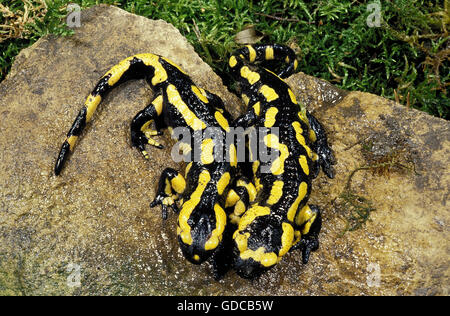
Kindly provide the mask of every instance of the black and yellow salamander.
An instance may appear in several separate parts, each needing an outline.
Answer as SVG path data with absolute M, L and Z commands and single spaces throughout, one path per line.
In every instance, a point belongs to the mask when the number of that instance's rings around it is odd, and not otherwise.
M 252 178 L 256 191 L 256 196 L 249 206 L 235 207 L 235 213 L 229 215 L 239 224 L 233 235 L 234 268 L 241 277 L 253 278 L 277 264 L 285 254 L 294 249 L 301 249 L 304 264 L 308 262 L 310 253 L 318 248 L 318 237 L 321 227 L 321 212 L 317 206 L 307 204 L 311 189 L 311 180 L 316 177 L 321 166 L 328 177 L 334 178 L 333 166 L 334 158 L 328 144 L 324 129 L 315 118 L 299 105 L 293 92 L 283 78 L 291 74 L 297 67 L 296 55 L 290 48 L 280 45 L 249 45 L 234 52 L 229 59 L 229 67 L 232 77 L 238 82 L 242 98 L 247 106 L 247 112 L 235 120 L 232 125 L 246 128 L 254 126 L 260 143 L 275 154 L 276 159 L 269 161 L 262 161 L 258 158 L 252 157 Z M 268 69 L 278 63 L 285 66 L 276 73 Z
M 99 81 L 81 109 L 66 137 L 56 161 L 55 174 L 58 175 L 86 125 L 90 122 L 97 107 L 111 89 L 130 79 L 145 79 L 156 94 L 149 105 L 135 116 L 131 123 L 131 144 L 140 150 L 146 159 L 150 157 L 144 146 L 148 144 L 159 148 L 163 147 L 152 137 L 162 135 L 161 128 L 167 127 L 173 131 L 179 127 L 188 129 L 189 139 L 178 137 L 184 154 L 191 157 L 186 169 L 185 177 L 175 170 L 170 168 L 165 169 L 160 178 L 156 196 L 150 207 L 161 205 L 164 219 L 169 208 L 178 213 L 177 234 L 181 249 L 185 257 L 194 264 L 200 264 L 212 256 L 220 247 L 227 220 L 227 216 L 224 210 L 230 183 L 234 178 L 237 165 L 235 145 L 225 149 L 225 143 L 215 139 L 225 139 L 225 135 L 230 129 L 231 118 L 219 97 L 195 85 L 189 76 L 178 66 L 171 61 L 158 55 L 149 53 L 136 55 L 125 59 L 108 71 Z M 195 160 L 195 135 L 200 135 L 201 144 L 197 141 L 200 154 Z M 215 159 L 216 151 L 222 151 L 228 155 L 228 159 Z M 214 132 L 207 134 L 207 128 L 213 128 Z M 176 204 L 180 200 L 180 209 Z M 155 129 L 151 129 L 154 123 Z

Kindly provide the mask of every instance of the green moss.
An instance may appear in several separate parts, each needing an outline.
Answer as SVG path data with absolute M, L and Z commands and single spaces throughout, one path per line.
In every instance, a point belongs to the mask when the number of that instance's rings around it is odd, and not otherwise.
M 323 0 L 310 2 L 297 0 L 264 0 L 260 1 L 234 0 L 165 0 L 151 1 L 145 0 L 117 1 L 72 0 L 84 8 L 100 3 L 114 4 L 130 12 L 154 19 L 163 19 L 173 24 L 192 44 L 201 57 L 228 83 L 226 60 L 230 52 L 238 46 L 234 41 L 234 35 L 248 25 L 252 25 L 265 35 L 263 42 L 289 44 L 298 50 L 300 70 L 306 73 L 329 81 L 347 90 L 359 90 L 383 96 L 442 118 L 450 119 L 450 102 L 447 96 L 447 90 L 450 74 L 448 25 L 450 20 L 449 1 L 407 0 L 379 1 Z M 13 39 L 0 43 L 0 81 L 4 78 L 16 54 L 45 34 L 71 34 L 64 24 L 65 7 L 68 1 L 48 1 L 48 12 L 43 20 L 29 26 L 30 32 L 24 39 Z M 380 3 L 381 27 L 368 27 L 367 20 L 372 11 L 368 10 L 368 4 Z M 19 9 L 23 2 L 18 0 L 0 0 L 2 4 Z

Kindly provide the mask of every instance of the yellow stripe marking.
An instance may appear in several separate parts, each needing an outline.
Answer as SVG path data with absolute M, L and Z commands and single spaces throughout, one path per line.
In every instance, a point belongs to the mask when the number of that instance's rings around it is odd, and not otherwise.
M 268 60 L 273 60 L 274 58 L 274 51 L 272 46 L 270 46 L 266 48 L 265 53 L 265 59 Z
M 205 165 L 211 164 L 214 160 L 214 153 L 213 155 L 214 147 L 214 141 L 210 138 L 203 140 L 201 146 L 201 162 Z
M 275 107 L 270 107 L 266 112 L 264 125 L 268 128 L 273 127 L 276 121 L 276 116 L 278 112 L 278 109 Z
M 288 220 L 292 222 L 293 222 L 296 214 L 298 210 L 299 205 L 306 195 L 307 193 L 307 189 L 308 187 L 306 182 L 302 182 L 299 187 L 299 188 L 296 200 L 294 202 L 289 209 L 287 215 Z
M 114 86 L 120 79 L 123 75 L 130 67 L 130 61 L 134 59 L 134 55 L 121 61 L 116 65 L 111 68 L 103 77 L 103 78 L 109 75 L 110 75 L 110 78 L 108 79 L 108 83 L 110 86 Z
M 175 106 L 175 107 L 180 113 L 186 122 L 188 126 L 195 130 L 201 130 L 206 128 L 206 124 L 202 121 L 193 113 L 182 99 L 178 91 L 174 85 L 170 84 L 167 88 L 167 91 L 169 102 Z
M 294 94 L 290 88 L 288 88 L 288 93 L 292 102 L 295 104 L 297 104 L 297 102 L 296 98 Z
M 217 188 L 219 195 L 222 195 L 227 186 L 229 185 L 231 177 L 229 172 L 225 172 L 221 177 L 217 184 Z
M 294 229 L 292 225 L 288 223 L 284 222 L 282 224 L 282 230 L 283 232 L 281 237 L 281 241 L 282 247 L 279 251 L 278 256 L 281 257 L 283 256 L 289 251 L 293 244 L 294 238 Z
M 312 153 L 310 148 L 309 147 L 306 143 L 304 136 L 302 135 L 303 131 L 303 130 L 301 127 L 301 126 L 300 122 L 296 121 L 292 123 L 292 125 L 296 133 L 296 138 L 299 144 L 303 146 L 307 152 L 308 156 L 309 157 L 311 158 Z
M 102 99 L 100 95 L 95 96 L 89 95 L 85 103 L 85 106 L 87 110 L 86 113 L 86 123 L 88 123 L 91 119 L 93 115 L 96 110 Z
M 267 201 L 267 202 L 269 205 L 273 205 L 279 202 L 279 201 L 283 195 L 283 191 L 284 183 L 283 181 L 275 181 L 273 184 L 270 195 Z
M 193 162 L 189 162 L 186 167 L 185 172 L 185 176 L 186 178 L 192 166 Z
M 287 146 L 284 144 L 279 143 L 279 140 L 277 136 L 273 134 L 269 134 L 264 137 L 264 141 L 267 146 L 276 149 L 280 151 L 279 157 L 278 157 L 272 162 L 271 169 L 272 174 L 276 175 L 280 175 L 284 173 L 284 163 L 286 159 L 287 159 L 289 155 L 289 151 Z
M 253 205 L 242 217 L 240 222 L 239 223 L 238 231 L 242 231 L 243 230 L 250 224 L 254 221 L 256 217 L 258 217 L 271 214 L 270 213 L 270 208 L 257 205 Z
M 225 131 L 230 132 L 229 122 L 227 120 L 220 111 L 216 111 L 214 115 L 215 115 L 215 118 L 219 124 Z
M 204 249 L 208 251 L 217 248 L 218 245 L 222 238 L 222 236 L 226 223 L 226 214 L 223 209 L 223 208 L 216 204 L 215 203 L 214 208 L 216 223 L 215 221 L 216 225 L 215 229 L 211 232 L 211 236 L 206 242 L 204 246 Z
M 301 155 L 299 159 L 299 162 L 301 167 L 303 171 L 306 175 L 309 175 L 309 168 L 307 160 L 307 157 L 303 155 Z
M 230 158 L 229 156 L 230 161 L 230 165 L 233 167 L 237 167 L 237 150 L 235 145 L 233 144 L 231 144 L 229 148 L 229 152 Z
M 200 202 L 204 191 L 205 191 L 207 185 L 211 179 L 210 173 L 206 170 L 203 170 L 199 176 L 198 183 L 197 187 L 190 197 L 190 199 L 184 203 L 180 212 L 178 220 L 179 229 L 177 229 L 179 235 L 184 244 L 191 245 L 192 243 L 191 228 L 188 223 L 190 217 L 192 212 Z
M 73 151 L 73 149 L 78 139 L 78 136 L 73 135 L 71 136 L 67 139 L 67 143 L 68 142 L 70 147 L 70 151 Z
M 192 85 L 191 88 L 194 93 L 203 103 L 207 103 L 209 102 L 206 96 L 206 92 L 202 89 L 197 87 L 197 86 Z
M 246 46 L 249 52 L 249 60 L 250 62 L 254 62 L 256 58 L 256 52 L 254 48 L 250 45 L 248 45 Z

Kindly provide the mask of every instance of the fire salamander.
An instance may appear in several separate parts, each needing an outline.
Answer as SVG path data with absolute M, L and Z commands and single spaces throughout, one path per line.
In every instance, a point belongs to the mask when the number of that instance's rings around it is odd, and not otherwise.
M 165 169 L 160 178 L 156 196 L 150 207 L 162 205 L 163 217 L 167 217 L 168 207 L 178 213 L 177 232 L 180 247 L 187 260 L 195 264 L 200 264 L 212 256 L 220 247 L 227 220 L 227 216 L 224 209 L 231 181 L 234 179 L 237 165 L 236 152 L 234 145 L 229 148 L 222 148 L 226 142 L 214 141 L 220 138 L 224 138 L 230 127 L 231 118 L 219 97 L 195 85 L 189 76 L 178 66 L 166 58 L 149 53 L 136 55 L 125 59 L 108 71 L 99 81 L 76 118 L 62 146 L 55 165 L 55 174 L 59 175 L 67 158 L 72 151 L 86 124 L 90 122 L 97 107 L 111 89 L 130 79 L 145 79 L 156 94 L 153 101 L 135 116 L 131 123 L 131 141 L 133 146 L 140 150 L 144 157 L 148 159 L 149 155 L 145 148 L 146 144 L 159 148 L 163 147 L 152 137 L 162 135 L 161 129 L 167 127 L 173 132 L 176 127 L 188 127 L 190 138 L 185 139 L 178 136 L 183 152 L 192 159 L 186 168 L 185 177 L 175 170 L 170 168 Z M 201 132 L 200 156 L 198 160 L 194 159 L 194 136 Z M 215 160 L 215 154 L 220 150 L 227 153 L 229 159 Z M 206 138 L 207 128 L 214 128 L 215 133 L 211 133 Z M 176 206 L 179 199 L 181 207 Z M 150 127 L 155 124 L 155 131 Z
M 314 117 L 301 108 L 288 84 L 282 79 L 292 73 L 298 67 L 295 53 L 287 47 L 279 45 L 248 45 L 232 54 L 228 61 L 232 77 L 239 83 L 241 96 L 248 108 L 247 112 L 232 123 L 233 126 L 256 127 L 258 138 L 270 150 L 277 153 L 275 161 L 263 162 L 256 158 L 252 164 L 252 175 L 256 193 L 251 188 L 247 190 L 249 196 L 257 195 L 249 205 L 239 205 L 230 216 L 238 225 L 233 237 L 234 268 L 239 275 L 245 278 L 253 278 L 277 264 L 285 254 L 294 249 L 302 249 L 303 263 L 307 263 L 311 252 L 318 248 L 318 237 L 321 227 L 321 212 L 317 206 L 307 204 L 311 189 L 311 179 L 316 177 L 321 166 L 328 177 L 334 178 L 333 166 L 334 158 L 328 144 L 324 129 Z M 277 74 L 267 68 L 277 64 L 285 65 Z

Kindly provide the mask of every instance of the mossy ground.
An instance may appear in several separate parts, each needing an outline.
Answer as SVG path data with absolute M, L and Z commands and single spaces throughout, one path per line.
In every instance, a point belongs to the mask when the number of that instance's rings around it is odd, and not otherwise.
M 133 13 L 155 19 L 162 19 L 174 24 L 192 44 L 201 57 L 227 82 L 226 63 L 228 54 L 239 45 L 235 40 L 235 35 L 250 25 L 259 35 L 253 39 L 265 42 L 287 44 L 296 50 L 300 59 L 300 71 L 329 81 L 344 89 L 365 91 L 383 96 L 442 118 L 450 119 L 450 103 L 447 95 L 450 73 L 449 59 L 450 53 L 448 26 L 450 22 L 449 1 L 407 0 L 380 1 L 324 0 L 311 2 L 295 0 L 226 1 L 212 0 L 160 0 L 156 1 L 138 0 L 105 1 L 87 0 L 0 0 L 0 80 L 4 79 L 15 57 L 21 50 L 47 34 L 69 35 L 72 31 L 65 26 L 68 3 L 75 3 L 84 8 L 101 3 L 115 5 Z

